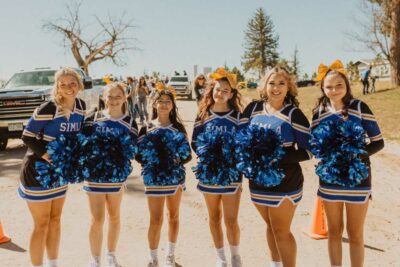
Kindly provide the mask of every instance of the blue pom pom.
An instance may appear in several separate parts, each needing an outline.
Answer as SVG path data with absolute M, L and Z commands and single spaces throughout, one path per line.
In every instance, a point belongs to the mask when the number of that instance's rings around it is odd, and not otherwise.
M 249 127 L 241 130 L 236 139 L 237 146 L 236 147 L 236 152 L 238 159 L 237 167 L 248 179 L 252 180 L 256 183 L 267 187 L 271 187 L 279 185 L 285 177 L 283 170 L 279 168 L 279 163 L 285 153 L 283 149 L 283 142 L 279 134 L 278 134 L 272 129 L 260 127 L 256 125 L 250 125 Z
M 79 165 L 79 161 L 82 161 L 82 156 L 79 151 L 82 143 L 86 138 L 85 136 L 79 133 L 71 133 L 67 134 L 62 134 L 55 140 L 48 143 L 47 148 L 47 153 L 49 154 L 52 164 L 42 161 L 36 161 L 35 168 L 38 174 L 36 178 L 43 187 L 49 189 L 54 188 L 68 184 L 70 182 L 79 182 L 83 179 L 79 178 L 76 171 Z
M 177 185 L 181 183 L 185 176 L 185 169 L 181 162 L 190 156 L 190 147 L 185 135 L 180 132 L 173 132 L 167 131 L 161 135 L 152 132 L 145 136 L 139 146 L 139 151 L 143 163 L 141 172 L 146 186 L 152 186 L 157 185 L 161 186 L 172 185 Z
M 311 151 L 320 161 L 316 167 L 316 173 L 324 182 L 347 187 L 354 187 L 359 184 L 368 177 L 369 173 L 368 167 L 366 163 L 362 161 L 361 156 L 369 154 L 365 151 L 366 141 L 366 133 L 362 126 L 358 123 L 350 120 L 331 120 L 320 123 L 312 132 L 312 137 L 310 141 L 311 147 Z
M 85 163 L 79 171 L 81 176 L 86 180 L 101 183 L 118 183 L 125 182 L 132 171 L 131 159 L 133 160 L 137 152 L 136 140 L 129 132 L 123 133 L 109 131 L 111 132 L 94 132 L 89 138 L 85 153 L 86 157 L 83 161 Z
M 196 153 L 198 155 L 199 161 L 196 167 L 193 167 L 196 177 L 201 183 L 208 185 L 215 185 L 226 186 L 232 183 L 239 182 L 240 174 L 236 167 L 237 161 L 235 155 L 235 138 L 236 134 L 231 132 L 221 132 L 220 130 L 209 127 L 205 131 L 198 135 L 196 142 L 197 146 Z

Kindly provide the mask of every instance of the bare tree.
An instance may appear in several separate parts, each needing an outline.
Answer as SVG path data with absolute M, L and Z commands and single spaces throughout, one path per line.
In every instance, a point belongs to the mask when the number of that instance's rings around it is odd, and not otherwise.
M 95 33 L 89 36 L 83 34 L 83 30 L 88 28 L 82 26 L 82 20 L 80 16 L 80 9 L 83 1 L 71 1 L 66 7 L 67 11 L 65 16 L 53 20 L 45 21 L 42 27 L 46 30 L 62 35 L 62 41 L 65 48 L 70 50 L 79 67 L 88 74 L 89 72 L 89 65 L 100 60 L 111 60 L 115 65 L 120 66 L 126 65 L 126 61 L 124 60 L 125 52 L 129 50 L 133 50 L 137 49 L 136 45 L 137 39 L 132 36 L 132 29 L 135 27 L 132 20 L 124 20 L 125 14 L 116 18 L 112 17 L 109 13 L 107 20 L 101 20 L 98 16 L 94 16 L 95 21 L 98 28 L 97 30 L 89 30 Z
M 360 5 L 360 9 L 363 14 L 363 18 L 355 21 L 360 30 L 349 33 L 348 35 L 352 41 L 359 44 L 361 43 L 366 49 L 373 52 L 378 57 L 382 57 L 390 62 L 391 68 L 391 79 L 394 85 L 400 85 L 400 0 L 361 0 Z

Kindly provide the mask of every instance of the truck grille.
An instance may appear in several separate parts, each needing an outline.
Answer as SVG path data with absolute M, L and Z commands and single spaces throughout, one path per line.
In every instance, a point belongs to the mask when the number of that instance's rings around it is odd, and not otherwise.
M 41 96 L 37 96 L 35 97 L 16 97 L 4 99 L 0 99 L 0 120 L 5 120 L 10 119 L 8 120 L 19 119 L 26 119 L 32 116 L 34 110 L 40 105 L 44 102 Z

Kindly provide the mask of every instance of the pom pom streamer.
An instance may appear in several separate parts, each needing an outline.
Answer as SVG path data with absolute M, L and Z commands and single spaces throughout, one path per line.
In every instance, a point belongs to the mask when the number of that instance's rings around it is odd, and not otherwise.
M 278 134 L 272 129 L 260 127 L 256 125 L 251 125 L 240 132 L 236 139 L 237 146 L 236 147 L 236 154 L 238 158 L 238 162 L 237 167 L 248 179 L 252 180 L 256 183 L 267 187 L 271 187 L 279 185 L 285 177 L 283 170 L 279 168 L 279 163 L 285 153 L 283 149 L 283 142 L 279 134 Z
M 196 177 L 201 183 L 208 185 L 215 185 L 226 186 L 232 183 L 239 182 L 240 174 L 236 166 L 237 161 L 235 155 L 235 138 L 236 134 L 231 132 L 223 132 L 214 128 L 209 127 L 197 137 L 196 142 L 197 146 L 196 153 L 198 156 L 199 161 L 197 166 L 193 167 Z
M 48 143 L 47 148 L 47 153 L 48 153 L 53 164 L 43 161 L 36 161 L 35 168 L 38 174 L 36 178 L 44 188 L 49 189 L 59 187 L 71 183 L 81 182 L 82 178 L 78 171 L 80 164 L 83 164 L 85 156 L 82 152 L 81 148 L 87 146 L 87 138 L 83 135 L 79 133 L 75 133 L 71 134 L 63 134 L 57 137 L 57 139 Z
M 369 174 L 368 165 L 362 160 L 361 156 L 368 155 L 366 148 L 366 132 L 360 124 L 349 120 L 331 120 L 320 123 L 312 132 L 312 137 L 310 141 L 311 147 L 311 151 L 320 162 L 316 165 L 316 173 L 324 182 L 347 187 L 354 187 L 367 178 Z
M 142 174 L 145 186 L 152 186 L 156 185 L 160 186 L 177 185 L 181 183 L 185 176 L 185 169 L 181 162 L 187 159 L 190 155 L 190 147 L 185 135 L 180 132 L 165 131 L 167 132 L 160 134 L 152 132 L 145 136 L 141 143 L 139 145 L 139 153 L 143 162 L 141 175 Z
M 81 177 L 88 181 L 102 183 L 118 183 L 125 182 L 132 171 L 131 159 L 133 160 L 137 152 L 136 140 L 129 132 L 121 133 L 114 131 L 109 131 L 105 132 L 94 132 L 89 138 L 85 153 L 86 155 L 85 162 L 79 170 Z

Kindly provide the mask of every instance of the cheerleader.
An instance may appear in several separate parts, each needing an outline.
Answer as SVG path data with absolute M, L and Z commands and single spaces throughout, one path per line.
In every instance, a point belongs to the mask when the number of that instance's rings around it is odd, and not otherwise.
M 221 68 L 211 75 L 212 81 L 210 82 L 202 100 L 199 105 L 199 111 L 194 126 L 191 145 L 194 151 L 196 151 L 197 145 L 197 137 L 208 130 L 214 130 L 233 133 L 238 129 L 242 107 L 240 94 L 236 88 L 236 75 L 232 74 Z M 238 174 L 237 181 L 227 185 L 213 184 L 207 184 L 200 180 L 198 184 L 197 188 L 203 193 L 208 210 L 209 218 L 209 225 L 217 255 L 217 262 L 216 266 L 227 266 L 224 248 L 223 235 L 221 220 L 223 214 L 225 224 L 227 232 L 227 238 L 230 245 L 232 266 L 237 267 L 242 266 L 241 259 L 239 252 L 240 235 L 240 231 L 238 223 L 238 214 L 240 202 L 241 190 L 241 178 Z M 197 164 L 201 165 L 201 161 Z
M 331 266 L 342 266 L 342 238 L 344 226 L 343 213 L 345 206 L 346 210 L 346 227 L 348 234 L 350 249 L 351 266 L 355 267 L 359 266 L 363 266 L 364 258 L 364 242 L 363 235 L 365 219 L 368 207 L 368 201 L 371 196 L 371 170 L 369 157 L 380 150 L 384 147 L 384 142 L 378 125 L 374 115 L 366 103 L 354 98 L 352 95 L 349 81 L 342 63 L 338 60 L 328 67 L 322 64 L 319 66 L 317 79 L 321 81 L 321 89 L 322 95 L 318 100 L 318 104 L 313 111 L 312 128 L 314 130 L 323 122 L 339 120 L 348 120 L 360 124 L 365 131 L 369 140 L 369 144 L 365 146 L 368 154 L 362 157 L 362 161 L 368 166 L 368 177 L 360 183 L 354 187 L 342 186 L 323 181 L 320 176 L 318 195 L 323 201 L 326 212 L 328 225 L 328 247 Z
M 124 190 L 123 188 L 124 182 L 120 182 L 102 181 L 102 178 L 96 177 L 91 177 L 85 180 L 83 189 L 87 192 L 91 214 L 92 216 L 89 236 L 90 246 L 92 257 L 89 266 L 94 267 L 100 266 L 101 252 L 103 236 L 103 227 L 106 207 L 108 214 L 108 234 L 106 259 L 109 267 L 116 267 L 120 266 L 117 262 L 115 252 L 119 236 L 120 228 L 120 207 Z M 85 118 L 83 132 L 88 135 L 94 132 L 102 133 L 111 132 L 118 134 L 130 133 L 134 142 L 137 138 L 138 130 L 135 120 L 126 114 L 127 110 L 127 105 L 124 85 L 120 83 L 112 83 L 108 84 L 103 94 L 103 98 L 105 105 L 105 109 L 100 111 L 96 111 L 92 113 Z
M 26 201 L 34 222 L 34 228 L 31 236 L 29 249 L 31 261 L 34 266 L 42 266 L 45 251 L 47 252 L 48 262 L 47 266 L 51 267 L 58 266 L 57 262 L 60 239 L 60 220 L 68 185 L 64 185 L 49 189 L 42 186 L 37 179 L 38 174 L 35 168 L 36 162 L 40 162 L 52 164 L 49 154 L 46 151 L 46 147 L 49 142 L 54 140 L 61 134 L 76 132 L 80 132 L 86 108 L 84 101 L 77 98 L 77 94 L 83 89 L 83 84 L 78 73 L 72 69 L 68 68 L 63 68 L 56 72 L 52 95 L 52 100 L 44 103 L 35 110 L 26 127 L 23 132 L 22 138 L 23 142 L 27 145 L 28 149 L 23 161 L 20 176 L 21 182 L 18 191 L 20 196 Z
M 149 126 L 145 126 L 140 129 L 138 141 L 139 150 L 137 159 L 142 165 L 142 172 L 145 182 L 145 194 L 147 197 L 150 216 L 150 223 L 148 231 L 148 238 L 150 253 L 150 260 L 147 267 L 158 267 L 158 249 L 163 218 L 164 208 L 165 202 L 168 210 L 168 245 L 167 254 L 164 267 L 175 267 L 175 248 L 177 240 L 179 228 L 179 209 L 181 200 L 182 192 L 185 188 L 185 177 L 183 164 L 189 162 L 191 158 L 189 146 L 186 135 L 186 131 L 179 117 L 176 104 L 173 93 L 169 90 L 160 90 L 155 96 L 153 105 L 152 120 Z M 163 180 L 159 180 L 159 177 L 150 177 L 151 182 L 148 180 L 151 175 L 147 167 L 146 156 L 146 151 L 141 147 L 152 138 L 159 140 L 170 134 L 181 133 L 183 137 L 183 143 L 178 147 L 187 146 L 187 156 L 180 158 L 174 158 L 173 163 L 169 162 L 168 164 L 176 165 L 181 174 L 179 177 L 174 177 L 174 181 L 167 181 L 173 177 L 168 177 Z M 166 147 L 157 147 L 154 149 L 160 149 L 160 153 L 166 153 Z M 161 161 L 165 160 L 167 156 L 165 154 L 160 156 L 157 160 Z M 164 162 L 158 168 L 168 168 Z
M 249 180 L 251 198 L 261 216 L 267 225 L 267 240 L 272 261 L 270 266 L 281 266 L 290 267 L 296 265 L 296 243 L 290 229 L 296 207 L 302 197 L 303 175 L 299 162 L 310 159 L 311 156 L 307 149 L 310 136 L 309 129 L 309 122 L 302 112 L 298 107 L 297 88 L 291 76 L 284 68 L 274 67 L 263 77 L 260 89 L 261 101 L 254 101 L 245 108 L 241 122 L 245 125 L 256 125 L 260 127 L 271 129 L 280 135 L 283 142 L 283 147 L 285 154 L 279 164 L 283 171 L 284 177 L 279 185 L 268 187 Z

